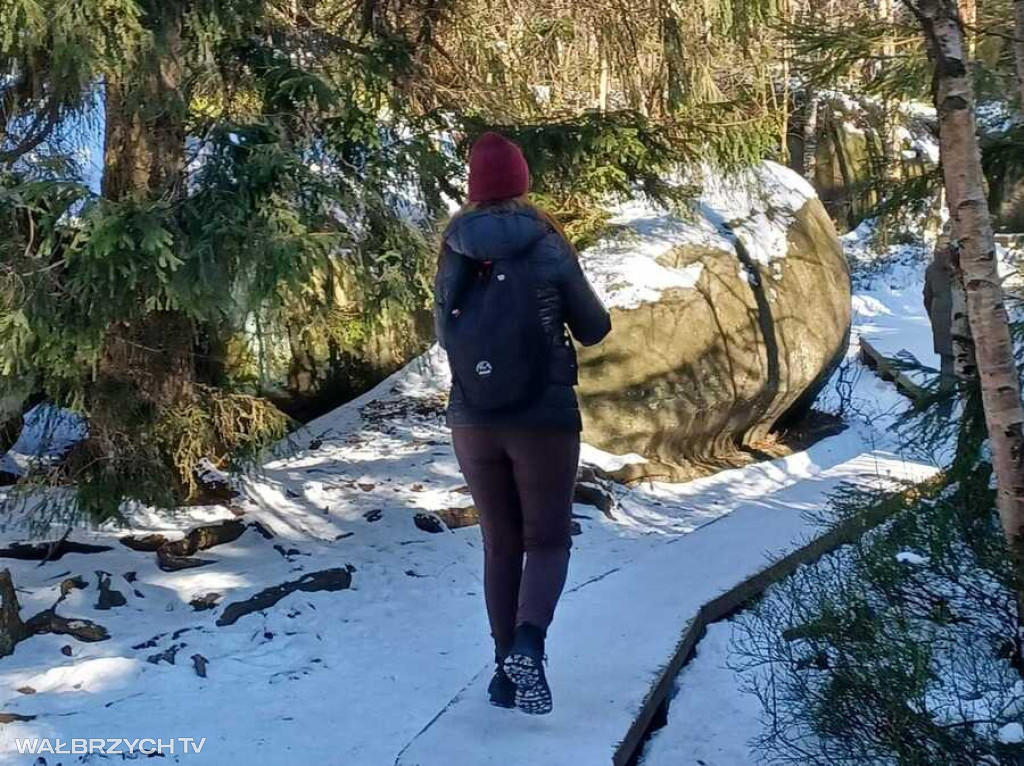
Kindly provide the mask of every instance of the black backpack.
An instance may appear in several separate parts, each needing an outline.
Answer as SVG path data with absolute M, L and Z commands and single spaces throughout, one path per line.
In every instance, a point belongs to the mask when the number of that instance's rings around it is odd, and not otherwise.
M 513 410 L 527 406 L 543 392 L 548 370 L 549 342 L 541 320 L 536 285 L 530 261 L 526 254 L 495 261 L 478 261 L 450 252 L 451 257 L 464 259 L 457 270 L 462 276 L 459 286 L 446 306 L 442 328 L 444 344 L 455 384 L 470 407 L 482 410 Z

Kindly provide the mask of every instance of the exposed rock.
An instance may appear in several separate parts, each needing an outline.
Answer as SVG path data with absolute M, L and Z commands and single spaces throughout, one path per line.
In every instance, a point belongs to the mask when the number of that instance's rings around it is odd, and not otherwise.
M 296 548 L 286 548 L 280 544 L 275 544 L 273 547 L 277 552 L 290 561 L 295 557 L 302 555 L 309 555 L 311 554 L 304 553 Z
M 190 530 L 186 536 L 181 540 L 166 544 L 165 548 L 169 549 L 169 553 L 178 556 L 189 556 L 200 550 L 205 550 L 215 546 L 232 542 L 240 537 L 246 529 L 246 525 L 238 520 L 227 520 L 221 522 L 197 527 Z
M 298 580 L 287 582 L 261 591 L 246 600 L 234 602 L 226 606 L 216 623 L 219 627 L 233 624 L 246 615 L 272 607 L 282 599 L 294 592 L 338 591 L 351 587 L 352 575 L 348 568 L 334 568 L 308 574 Z
M 62 646 L 60 651 L 64 656 L 71 657 L 73 654 L 73 648 L 69 645 Z
M 378 521 L 382 518 L 382 509 L 373 509 L 368 511 L 363 514 L 363 518 L 370 523 L 374 523 Z
M 612 518 L 614 509 L 617 504 L 616 498 L 609 481 L 600 477 L 593 467 L 586 465 L 581 465 L 578 471 L 573 501 L 574 503 L 592 506 L 602 511 L 607 517 Z
M 233 519 L 212 524 L 200 526 L 192 529 L 182 539 L 160 545 L 156 550 L 159 567 L 165 571 L 175 571 L 208 565 L 214 563 L 210 560 L 194 558 L 193 554 L 200 550 L 205 550 L 218 545 L 229 543 L 239 538 L 247 527 L 241 520 Z
M 29 715 L 5 712 L 0 714 L 0 724 L 4 724 L 20 722 L 28 722 L 36 719 L 36 715 Z M 45 766 L 45 761 L 43 761 L 42 766 Z
M 197 653 L 190 656 L 193 664 L 193 668 L 197 676 L 203 678 L 207 678 L 207 667 L 209 663 L 207 659 L 200 654 Z
M 811 188 L 793 172 L 768 162 L 749 178 L 755 189 L 709 193 L 702 199 L 700 220 L 693 225 L 672 217 L 634 223 L 646 237 L 663 238 L 660 252 L 656 241 L 637 251 L 623 233 L 583 253 L 584 264 L 611 307 L 613 330 L 601 345 L 580 351 L 581 399 L 586 441 L 616 454 L 639 453 L 653 462 L 635 469 L 649 474 L 686 461 L 725 454 L 761 441 L 785 414 L 808 407 L 846 350 L 851 314 L 851 288 L 848 268 L 834 226 Z M 658 286 L 642 282 L 653 273 L 662 281 Z M 739 205 L 729 196 L 747 196 Z
M 66 618 L 55 613 L 55 608 L 43 611 L 29 619 L 25 624 L 30 636 L 49 632 L 56 635 L 69 635 L 81 641 L 91 643 L 109 639 L 109 632 L 102 626 L 82 618 Z
M 138 651 L 143 649 L 156 647 L 161 639 L 167 634 L 165 633 L 161 633 L 143 642 L 136 644 L 131 647 L 133 650 Z
M 213 560 L 182 556 L 176 556 L 170 553 L 167 548 L 162 547 L 157 550 L 157 559 L 159 568 L 164 571 L 169 572 L 178 571 L 190 568 L 195 568 L 213 564 Z
M 98 587 L 99 591 L 98 600 L 94 608 L 101 610 L 109 610 L 109 609 L 123 606 L 127 604 L 127 600 L 121 592 L 111 588 L 111 576 L 105 572 L 96 572 L 98 579 Z
M 450 530 L 475 525 L 479 523 L 479 517 L 477 509 L 473 504 L 467 506 L 446 508 L 434 512 Z
M 920 177 L 934 170 L 937 160 L 936 123 L 934 117 L 920 110 L 904 110 L 896 113 L 882 114 L 882 104 L 864 100 L 859 103 L 841 96 L 834 98 L 822 97 L 819 110 L 813 182 L 830 216 L 844 228 L 854 228 L 873 210 L 878 201 L 878 188 L 875 182 L 878 163 L 885 160 L 885 138 L 879 134 L 877 126 L 898 121 L 889 169 L 904 178 Z M 799 131 L 790 131 L 790 154 L 795 166 L 802 165 L 804 143 Z
M 196 611 L 204 611 L 215 608 L 222 597 L 222 594 L 215 592 L 211 592 L 204 595 L 194 597 L 190 601 L 190 606 Z
M 274 403 L 290 416 L 304 422 L 324 413 L 368 390 L 423 351 L 433 341 L 433 324 L 430 310 L 424 307 L 412 308 L 401 302 L 387 301 L 379 306 L 373 323 L 375 331 L 351 337 L 341 349 L 318 341 L 306 341 L 309 315 L 287 311 L 280 321 L 261 323 L 261 340 L 249 335 L 240 336 L 232 342 L 232 363 L 244 370 L 261 370 L 266 374 Z M 348 327 L 350 308 L 358 312 L 367 305 L 366 285 L 359 282 L 343 255 L 333 255 L 338 260 L 328 268 L 317 268 L 305 287 L 312 293 L 327 296 L 328 303 L 343 309 L 337 313 Z
M 425 532 L 433 534 L 444 532 L 444 526 L 438 517 L 432 514 L 418 513 L 414 517 L 414 522 L 417 528 Z
M 171 665 L 175 664 L 176 655 L 179 650 L 188 646 L 184 643 L 177 644 L 177 642 L 161 652 L 151 655 L 147 658 L 147 662 L 157 665 L 161 662 L 166 662 Z
M 141 552 L 154 552 L 167 542 L 167 538 L 163 535 L 154 533 L 141 536 L 136 536 L 130 535 L 120 538 L 120 542 L 127 547 L 133 550 Z
M 59 560 L 67 553 L 78 553 L 85 554 L 98 553 L 111 550 L 111 546 L 87 544 L 64 539 L 49 542 L 29 543 L 16 542 L 5 548 L 0 548 L 0 558 L 8 558 L 22 560 L 54 561 Z
M 66 596 L 73 590 L 83 590 L 87 588 L 87 584 L 83 577 L 79 575 L 78 576 L 67 578 L 61 582 L 59 590 L 62 597 Z
M 275 535 L 271 527 L 258 520 L 251 522 L 250 526 L 265 539 L 273 539 Z

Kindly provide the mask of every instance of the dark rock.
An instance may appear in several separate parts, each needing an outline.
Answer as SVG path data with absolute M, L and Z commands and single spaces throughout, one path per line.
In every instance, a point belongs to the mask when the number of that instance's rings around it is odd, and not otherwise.
M 107 610 L 118 607 L 127 605 L 127 600 L 121 592 L 110 587 L 111 577 L 107 572 L 96 572 L 98 579 L 99 596 L 95 608 L 101 610 Z
M 162 570 L 168 572 L 172 572 L 214 564 L 213 560 L 171 555 L 165 547 L 161 547 L 157 552 L 158 567 Z
M 176 664 L 175 661 L 177 652 L 188 645 L 184 643 L 173 644 L 163 651 L 147 657 L 147 662 L 157 665 L 162 661 L 172 665 Z
M 87 584 L 83 577 L 79 575 L 63 580 L 60 585 L 60 591 L 61 597 L 65 597 L 73 590 L 83 590 L 87 588 Z
M 275 535 L 271 528 L 258 520 L 250 523 L 253 529 L 265 539 L 273 539 Z
M 66 618 L 59 615 L 52 608 L 39 613 L 24 624 L 31 634 L 37 634 L 50 633 L 58 635 L 70 635 L 83 642 L 96 642 L 109 639 L 109 632 L 102 626 L 82 618 Z
M 606 487 L 601 484 L 586 482 L 577 482 L 574 492 L 573 502 L 598 508 L 609 518 L 613 518 L 612 512 L 616 505 L 615 495 Z
M 351 586 L 352 575 L 347 568 L 334 568 L 305 575 L 298 580 L 288 582 L 262 590 L 246 600 L 234 602 L 226 606 L 217 622 L 218 627 L 232 625 L 242 617 L 257 611 L 270 608 L 287 596 L 296 591 L 308 592 L 327 591 L 332 592 L 346 589 Z
M 167 633 L 161 633 L 142 643 L 136 644 L 131 647 L 134 651 L 139 651 L 143 649 L 156 647 L 159 642 Z
M 164 535 L 154 533 L 141 536 L 133 536 L 131 535 L 120 538 L 120 542 L 127 547 L 133 550 L 141 552 L 155 552 L 168 541 Z
M 64 656 L 71 657 L 73 653 L 73 648 L 69 645 L 62 646 L 60 651 Z
M 363 514 L 364 519 L 369 522 L 372 523 L 379 521 L 382 517 L 382 509 L 373 509 Z
M 305 555 L 311 555 L 309 554 L 305 554 L 297 548 L 285 548 L 280 544 L 276 544 L 272 547 L 285 558 L 289 560 L 296 556 Z
M 227 520 L 220 522 L 196 527 L 189 531 L 183 539 L 168 543 L 163 547 L 173 556 L 190 556 L 200 550 L 204 550 L 236 540 L 245 532 L 246 525 L 238 520 Z
M 571 536 L 577 536 L 582 534 L 582 528 L 579 522 L 573 519 L 570 523 Z
M 414 517 L 414 522 L 417 528 L 425 532 L 433 534 L 444 532 L 444 527 L 440 519 L 436 516 L 424 513 L 417 513 Z
M 5 548 L 0 548 L 0 558 L 9 558 L 21 560 L 56 561 L 61 559 L 65 554 L 72 553 L 92 554 L 111 550 L 112 546 L 86 544 L 63 539 L 49 542 L 33 543 L 24 543 L 16 542 Z
M 137 573 L 134 571 L 131 571 L 124 573 L 123 577 L 129 584 L 137 582 Z
M 196 471 L 195 476 L 199 488 L 195 498 L 193 498 L 193 505 L 227 505 L 240 495 L 231 485 L 217 477 Z
M 26 722 L 35 720 L 36 716 L 34 715 L 27 715 L 3 712 L 4 713 L 0 713 L 0 724 L 5 724 L 19 722 Z M 45 766 L 45 760 L 40 759 L 35 763 L 41 766 Z
M 200 654 L 197 653 L 191 656 L 194 672 L 195 670 L 197 676 L 203 678 L 207 678 L 207 672 L 208 660 Z
M 215 562 L 208 560 L 193 558 L 193 554 L 200 550 L 205 550 L 218 545 L 229 543 L 239 538 L 248 526 L 240 520 L 234 519 L 201 526 L 191 529 L 182 539 L 164 544 L 157 549 L 158 566 L 165 571 L 176 571 L 184 569 L 204 566 Z
M 189 603 L 195 611 L 205 611 L 215 608 L 222 597 L 222 594 L 215 592 L 211 592 L 204 595 L 195 597 Z

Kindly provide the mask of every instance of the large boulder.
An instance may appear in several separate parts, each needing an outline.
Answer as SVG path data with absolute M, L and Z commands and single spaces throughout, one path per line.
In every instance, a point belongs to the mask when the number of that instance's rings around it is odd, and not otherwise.
M 932 173 L 938 162 L 935 113 L 930 107 L 910 102 L 903 104 L 895 114 L 888 114 L 883 103 L 868 97 L 856 100 L 835 93 L 820 97 L 814 152 L 813 184 L 831 217 L 842 229 L 853 229 L 876 209 L 879 199 L 879 177 L 881 168 L 903 179 L 915 178 Z M 802 167 L 806 149 L 801 131 L 789 131 L 788 146 L 793 168 L 808 176 Z M 894 118 L 898 124 L 888 138 L 879 133 L 879 127 Z
M 635 205 L 620 211 L 617 231 L 582 254 L 584 267 L 612 313 L 613 331 L 602 344 L 581 352 L 581 396 L 586 442 L 616 453 L 636 452 L 663 465 L 725 455 L 763 440 L 786 413 L 809 405 L 847 348 L 851 314 L 851 289 L 848 267 L 833 224 L 811 186 L 793 171 L 771 162 L 728 179 L 708 178 L 693 218 Z

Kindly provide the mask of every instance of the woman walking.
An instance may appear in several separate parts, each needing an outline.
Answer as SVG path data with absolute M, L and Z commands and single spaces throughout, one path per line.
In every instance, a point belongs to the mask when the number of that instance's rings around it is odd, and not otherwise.
M 529 171 L 520 147 L 495 133 L 485 133 L 472 146 L 469 167 L 469 203 L 453 219 L 445 232 L 436 282 L 435 315 L 439 339 L 447 351 L 453 379 L 448 414 L 456 455 L 479 513 L 485 554 L 484 577 L 486 607 L 495 644 L 496 670 L 489 687 L 490 703 L 539 715 L 552 711 L 552 699 L 543 668 L 545 637 L 566 579 L 571 541 L 571 510 L 579 455 L 581 422 L 574 386 L 578 383 L 575 350 L 565 328 L 583 345 L 597 344 L 610 330 L 610 316 L 584 276 L 577 255 L 553 219 L 528 201 Z

